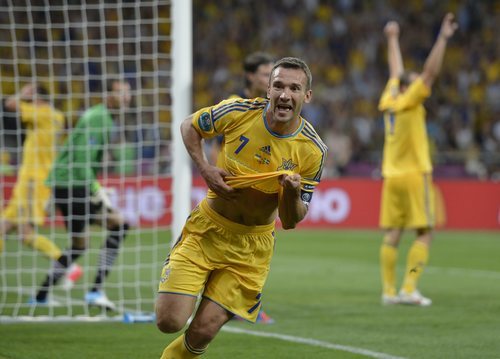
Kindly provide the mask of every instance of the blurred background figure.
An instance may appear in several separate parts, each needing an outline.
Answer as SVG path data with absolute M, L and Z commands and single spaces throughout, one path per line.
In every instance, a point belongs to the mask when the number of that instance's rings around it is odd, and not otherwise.
M 93 286 L 85 295 L 85 300 L 88 305 L 113 310 L 117 307 L 109 300 L 103 289 L 103 285 L 119 252 L 120 247 L 127 234 L 129 226 L 119 211 L 112 206 L 106 190 L 98 181 L 97 176 L 102 167 L 103 156 L 108 147 L 115 122 L 122 127 L 121 120 L 131 101 L 131 90 L 129 82 L 114 79 L 108 81 L 105 101 L 90 108 L 84 113 L 60 150 L 52 170 L 47 180 L 53 188 L 56 207 L 60 210 L 64 218 L 65 225 L 71 239 L 71 246 L 54 263 L 52 270 L 48 273 L 35 298 L 31 300 L 34 304 L 56 304 L 48 296 L 50 288 L 62 278 L 68 269 L 85 251 L 89 243 L 88 225 L 95 224 L 108 228 L 108 235 L 100 253 L 97 271 Z
M 8 97 L 4 104 L 6 110 L 19 113 L 21 122 L 26 132 L 23 147 L 22 160 L 13 194 L 2 214 L 0 225 L 0 250 L 3 249 L 5 236 L 10 233 L 16 231 L 19 239 L 26 245 L 39 251 L 52 260 L 60 259 L 62 253 L 58 246 L 44 235 L 37 231 L 44 223 L 47 215 L 46 211 L 51 193 L 45 182 L 55 157 L 57 143 L 65 124 L 63 114 L 51 105 L 48 92 L 42 85 L 31 83 L 23 86 L 17 94 Z M 70 275 L 73 280 L 77 280 L 81 274 L 81 269 L 75 266 L 70 270 L 80 274 L 76 275 Z M 20 125 L 18 131 L 22 130 Z
M 432 177 L 432 168 L 426 124 L 426 113 L 422 103 L 430 96 L 432 86 L 441 69 L 448 40 L 454 33 L 458 26 L 454 21 L 454 16 L 449 12 L 444 18 L 438 37 L 427 58 L 421 74 L 405 72 L 399 42 L 399 24 L 392 20 L 385 26 L 384 31 L 388 45 L 388 57 L 390 78 L 379 102 L 379 109 L 384 112 L 385 134 L 384 154 L 382 168 L 383 181 L 380 224 L 386 231 L 380 251 L 380 255 L 383 289 L 382 304 L 408 304 L 428 307 L 433 302 L 421 294 L 417 288 L 418 281 L 428 260 L 433 228 L 435 224 L 435 204 Z M 398 248 L 403 230 L 407 228 L 416 230 L 416 239 L 409 250 L 404 280 L 398 296 L 396 290 L 396 263 Z

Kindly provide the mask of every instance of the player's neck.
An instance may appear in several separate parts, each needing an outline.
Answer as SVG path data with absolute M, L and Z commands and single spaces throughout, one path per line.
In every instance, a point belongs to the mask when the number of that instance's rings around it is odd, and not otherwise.
M 266 115 L 264 120 L 266 121 L 267 128 L 275 134 L 282 136 L 291 135 L 297 131 L 301 124 L 301 120 L 300 116 L 295 117 L 288 121 L 282 121 L 276 120 L 271 112 L 267 111 Z

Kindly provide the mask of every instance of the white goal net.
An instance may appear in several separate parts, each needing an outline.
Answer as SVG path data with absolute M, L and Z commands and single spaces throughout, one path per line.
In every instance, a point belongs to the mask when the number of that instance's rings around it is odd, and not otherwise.
M 40 250 L 26 246 L 17 224 L 1 237 L 0 270 L 0 321 L 37 320 L 122 320 L 124 313 L 152 313 L 162 263 L 169 249 L 172 218 L 172 172 L 174 137 L 172 126 L 176 112 L 172 104 L 172 76 L 172 11 L 175 1 L 159 0 L 154 1 L 58 0 L 0 0 L 0 95 L 2 101 L 0 147 L 0 201 L 2 210 L 8 208 L 16 184 L 22 177 L 23 156 L 27 140 L 37 129 L 36 122 L 27 121 L 19 107 L 13 110 L 7 103 L 8 99 L 24 101 L 13 96 L 22 92 L 26 84 L 35 83 L 46 88 L 50 104 L 63 113 L 66 125 L 60 132 L 61 141 L 54 144 L 56 152 L 61 150 L 65 139 L 70 136 L 84 111 L 106 100 L 106 82 L 111 79 L 126 80 L 131 86 L 131 106 L 114 114 L 114 125 L 104 146 L 98 179 L 102 186 L 112 188 L 110 200 L 131 226 L 102 285 L 102 291 L 116 307 L 113 311 L 89 305 L 85 295 L 92 289 L 97 271 L 102 264 L 101 249 L 105 245 L 108 234 L 105 228 L 91 225 L 87 249 L 76 261 L 84 271 L 71 290 L 63 287 L 65 277 L 48 289 L 47 303 L 32 303 L 46 276 L 54 270 L 54 260 L 49 258 Z M 60 212 L 49 210 L 44 224 L 34 226 L 35 232 L 56 244 L 63 253 L 73 245 Z M 1 217 L 3 221 L 17 222 L 3 211 Z M 30 193 L 28 197 L 35 201 L 37 197 Z M 191 177 L 183 179 L 189 185 Z M 89 153 L 94 144 L 88 143 Z M 190 189 L 184 184 L 183 191 Z M 190 67 L 190 58 L 185 61 Z

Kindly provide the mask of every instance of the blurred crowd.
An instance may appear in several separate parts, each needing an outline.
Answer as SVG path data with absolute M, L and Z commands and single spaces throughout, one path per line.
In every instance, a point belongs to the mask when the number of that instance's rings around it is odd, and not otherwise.
M 397 20 L 401 27 L 401 48 L 406 69 L 420 71 L 438 32 L 442 18 L 446 12 L 454 12 L 459 24 L 459 33 L 450 42 L 443 68 L 426 106 L 436 177 L 464 177 L 500 179 L 500 38 L 497 33 L 500 20 L 500 1 L 446 0 L 417 0 L 401 2 L 396 0 L 286 0 L 261 2 L 246 0 L 194 0 L 194 107 L 198 108 L 218 101 L 243 86 L 241 63 L 247 54 L 257 50 L 267 51 L 277 57 L 292 56 L 301 57 L 310 64 L 313 75 L 313 102 L 304 109 L 304 116 L 314 124 L 329 147 L 329 157 L 324 176 L 378 176 L 383 144 L 383 125 L 381 115 L 377 109 L 378 100 L 388 78 L 387 51 L 383 28 L 387 20 Z
M 217 102 L 244 87 L 242 63 L 245 56 L 254 51 L 267 51 L 276 57 L 297 56 L 307 61 L 313 73 L 313 102 L 304 108 L 304 116 L 312 122 L 330 149 L 324 176 L 378 176 L 383 144 L 383 122 L 376 105 L 388 78 L 387 49 L 382 30 L 387 20 L 397 20 L 401 27 L 400 42 L 406 69 L 420 71 L 439 29 L 443 15 L 450 11 L 456 15 L 460 30 L 450 42 L 442 71 L 426 104 L 436 177 L 463 177 L 500 179 L 500 37 L 497 32 L 500 21 L 500 0 L 411 0 L 403 2 L 395 0 L 193 0 L 193 110 Z M 86 108 L 101 100 L 105 74 L 120 74 L 132 84 L 134 104 L 125 119 L 125 130 L 115 136 L 111 157 L 118 158 L 114 171 L 126 174 L 168 172 L 171 155 L 169 144 L 170 135 L 170 1 L 116 2 L 87 0 L 85 9 L 78 0 L 54 0 L 48 8 L 43 0 L 31 0 L 31 13 L 23 5 L 13 6 L 10 1 L 0 0 L 4 11 L 0 12 L 0 84 L 3 99 L 34 78 L 46 85 L 53 96 L 55 106 L 66 113 L 69 129 Z M 17 159 L 4 152 L 1 165 L 15 164 Z M 71 9 L 63 12 L 63 4 Z

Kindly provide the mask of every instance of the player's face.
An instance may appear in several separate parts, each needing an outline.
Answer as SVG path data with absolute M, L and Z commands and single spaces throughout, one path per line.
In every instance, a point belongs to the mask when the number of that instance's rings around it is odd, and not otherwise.
M 251 84 L 251 92 L 257 96 L 264 97 L 266 96 L 270 76 L 273 66 L 272 62 L 268 64 L 263 64 L 258 67 L 255 73 L 250 74 L 249 77 Z
M 130 104 L 131 100 L 131 91 L 130 84 L 126 82 L 115 82 L 113 85 L 113 91 L 111 95 L 113 100 L 114 106 L 117 108 L 128 108 Z
M 311 101 L 312 91 L 307 89 L 307 77 L 303 70 L 299 69 L 278 67 L 271 76 L 268 89 L 268 96 L 270 100 L 270 111 L 272 114 L 273 121 L 284 124 L 294 122 L 294 120 L 298 120 L 303 104 Z

